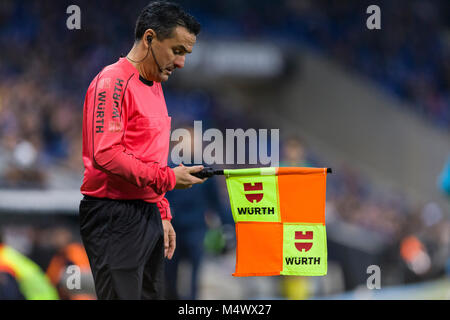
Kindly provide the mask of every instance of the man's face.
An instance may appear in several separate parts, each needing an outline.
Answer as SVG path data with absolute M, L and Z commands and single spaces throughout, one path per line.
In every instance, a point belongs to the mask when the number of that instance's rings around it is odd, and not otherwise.
M 185 63 L 186 54 L 191 53 L 196 40 L 196 36 L 188 31 L 185 27 L 177 26 L 173 32 L 172 37 L 160 41 L 154 38 L 151 44 L 156 60 L 163 72 L 160 71 L 155 63 L 152 69 L 156 80 L 154 81 L 160 82 L 167 81 L 172 72 L 177 68 L 183 68 Z

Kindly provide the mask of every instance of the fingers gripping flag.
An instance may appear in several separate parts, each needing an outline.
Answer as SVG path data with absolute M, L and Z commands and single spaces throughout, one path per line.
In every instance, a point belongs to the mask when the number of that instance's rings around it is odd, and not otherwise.
M 325 201 L 327 168 L 273 168 L 264 168 L 224 170 L 233 216 L 235 222 L 237 242 L 236 257 L 236 270 L 233 276 L 255 276 L 288 275 L 317 276 L 327 275 L 327 253 L 325 219 Z

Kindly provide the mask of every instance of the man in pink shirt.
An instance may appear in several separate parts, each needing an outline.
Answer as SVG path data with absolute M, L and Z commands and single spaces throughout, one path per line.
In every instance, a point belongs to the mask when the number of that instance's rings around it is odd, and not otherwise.
M 175 248 L 175 233 L 172 227 L 170 208 L 164 193 L 175 188 L 186 188 L 205 181 L 190 174 L 203 170 L 202 166 L 168 168 L 167 163 L 169 147 L 171 118 L 168 114 L 161 85 L 176 68 L 184 68 L 186 54 L 191 53 L 200 29 L 199 23 L 176 4 L 165 2 L 154 2 L 145 7 L 138 18 L 135 31 L 135 44 L 125 59 L 121 58 L 115 63 L 104 68 L 90 84 L 85 98 L 83 114 L 83 158 L 85 170 L 81 191 L 84 197 L 80 204 L 80 229 L 94 278 L 98 299 L 157 299 L 162 297 L 163 267 L 164 257 L 171 259 Z

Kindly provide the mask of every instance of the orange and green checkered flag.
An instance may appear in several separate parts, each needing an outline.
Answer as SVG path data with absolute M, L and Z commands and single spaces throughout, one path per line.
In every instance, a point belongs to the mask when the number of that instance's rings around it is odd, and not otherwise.
M 283 275 L 321 276 L 327 274 L 327 249 L 325 219 L 326 175 L 332 170 L 325 168 L 277 167 L 261 168 L 224 170 L 233 216 L 235 222 L 237 242 L 236 255 L 236 270 L 233 276 L 260 276 Z

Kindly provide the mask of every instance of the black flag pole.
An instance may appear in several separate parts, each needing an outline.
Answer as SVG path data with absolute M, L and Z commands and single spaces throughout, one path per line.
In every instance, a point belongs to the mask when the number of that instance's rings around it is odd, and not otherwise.
M 224 170 L 217 170 L 210 167 L 206 167 L 199 172 L 191 174 L 192 175 L 201 179 L 208 178 L 209 178 L 215 175 L 224 175 Z M 327 173 L 332 173 L 332 169 L 331 168 L 327 168 Z

